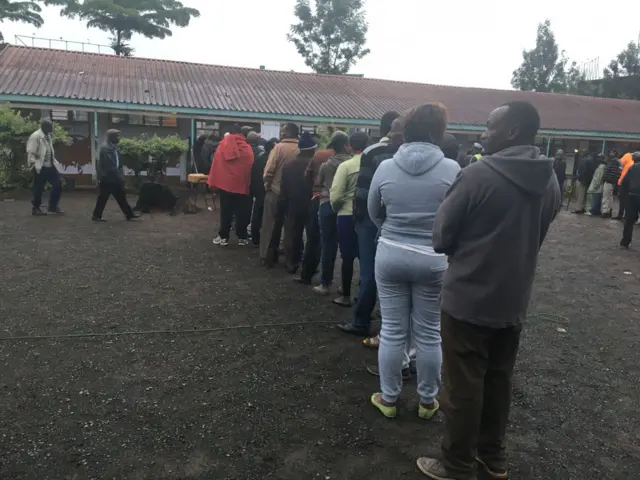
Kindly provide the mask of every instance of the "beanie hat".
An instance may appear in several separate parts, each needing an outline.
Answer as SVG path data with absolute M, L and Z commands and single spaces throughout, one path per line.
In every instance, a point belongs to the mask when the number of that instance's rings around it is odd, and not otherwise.
M 327 148 L 331 148 L 330 149 L 334 148 L 335 142 L 337 141 L 343 145 L 348 145 L 349 140 L 348 135 L 344 132 L 340 130 L 337 130 L 332 133 L 330 142 Z
M 299 140 L 298 145 L 299 150 L 311 150 L 317 147 L 316 141 L 313 137 L 309 132 L 304 132 L 301 136 Z

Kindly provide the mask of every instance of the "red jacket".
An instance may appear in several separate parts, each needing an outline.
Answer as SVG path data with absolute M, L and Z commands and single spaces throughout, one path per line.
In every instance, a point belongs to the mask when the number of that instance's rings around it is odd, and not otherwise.
M 217 189 L 239 194 L 248 195 L 251 181 L 251 171 L 254 158 L 253 151 L 242 134 L 230 134 L 223 139 L 216 150 L 213 159 L 208 179 L 208 184 L 211 189 Z

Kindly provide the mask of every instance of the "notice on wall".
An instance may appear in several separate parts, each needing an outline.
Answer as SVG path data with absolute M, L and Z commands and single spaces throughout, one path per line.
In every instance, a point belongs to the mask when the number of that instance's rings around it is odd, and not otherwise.
M 280 138 L 280 123 L 274 122 L 261 122 L 261 135 L 264 139 L 268 140 L 272 138 Z

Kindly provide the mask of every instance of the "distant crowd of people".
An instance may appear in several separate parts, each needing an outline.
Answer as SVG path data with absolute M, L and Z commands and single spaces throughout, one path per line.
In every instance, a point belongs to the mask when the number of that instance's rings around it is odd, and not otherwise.
M 371 145 L 367 133 L 334 131 L 327 148 L 319 149 L 315 138 L 291 123 L 284 126 L 280 139 L 267 142 L 250 129 L 234 126 L 224 138 L 201 139 L 200 150 L 211 161 L 208 183 L 220 198 L 220 228 L 212 243 L 226 247 L 234 222 L 239 245 L 257 246 L 262 264 L 272 268 L 278 261 L 282 236 L 285 267 L 300 284 L 310 285 L 318 272 L 320 279 L 313 292 L 325 296 L 335 291 L 334 304 L 353 308 L 350 322 L 338 325 L 343 332 L 363 337 L 365 346 L 378 349 L 378 363 L 367 370 L 380 377 L 380 391 L 373 393 L 368 401 L 383 415 L 393 419 L 398 413 L 397 402 L 404 382 L 416 376 L 420 418 L 430 420 L 440 408 L 441 370 L 446 380 L 442 398 L 447 428 L 441 459 L 419 458 L 418 467 L 427 477 L 438 480 L 475 478 L 477 468 L 496 480 L 508 477 L 505 438 L 511 395 L 511 384 L 521 331 L 531 293 L 539 249 L 561 205 L 561 193 L 551 160 L 543 157 L 534 142 L 541 122 L 537 110 L 526 101 L 503 105 L 490 114 L 482 142 L 460 157 L 455 137 L 445 133 L 448 120 L 447 108 L 440 104 L 424 104 L 402 115 L 391 111 L 381 117 L 381 140 Z M 380 336 L 371 336 L 371 320 L 378 296 L 382 320 Z M 360 291 L 353 306 L 351 287 L 355 260 L 359 259 Z M 338 250 L 342 258 L 339 286 L 334 286 L 334 266 Z

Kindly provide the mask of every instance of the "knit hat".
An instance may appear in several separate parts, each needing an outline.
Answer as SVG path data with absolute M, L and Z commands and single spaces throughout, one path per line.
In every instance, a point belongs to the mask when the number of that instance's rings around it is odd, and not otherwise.
M 261 138 L 260 134 L 254 131 L 252 131 L 248 133 L 247 138 L 247 143 L 254 145 L 258 145 L 260 142 Z
M 327 148 L 334 148 L 335 141 L 342 142 L 342 145 L 348 145 L 348 135 L 344 132 L 340 130 L 337 130 L 332 133 L 331 137 L 330 142 Z
M 313 136 L 308 132 L 304 132 L 301 136 L 298 143 L 298 147 L 300 151 L 307 150 L 312 150 L 317 148 L 317 143 Z

